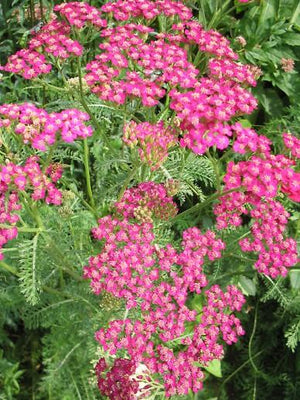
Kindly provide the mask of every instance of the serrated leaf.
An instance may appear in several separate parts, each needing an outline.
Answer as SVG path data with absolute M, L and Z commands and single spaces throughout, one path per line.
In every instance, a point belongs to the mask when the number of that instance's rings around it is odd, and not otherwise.
M 284 43 L 293 46 L 300 46 L 300 33 L 288 32 L 283 35 L 282 34 L 282 39 Z

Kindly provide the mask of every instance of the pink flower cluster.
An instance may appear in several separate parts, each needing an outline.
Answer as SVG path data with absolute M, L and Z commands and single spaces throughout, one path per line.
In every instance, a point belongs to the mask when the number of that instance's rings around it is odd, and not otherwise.
M 132 23 L 103 30 L 100 36 L 107 37 L 107 41 L 98 46 L 104 51 L 85 67 L 91 72 L 84 76 L 92 91 L 104 100 L 112 101 L 120 104 L 124 103 L 127 97 L 140 97 L 144 106 L 153 106 L 158 104 L 158 100 L 164 96 L 166 92 L 163 87 L 167 84 L 172 86 L 177 85 L 186 88 L 191 87 L 197 82 L 196 77 L 198 72 L 192 64 L 188 62 L 186 50 L 174 44 L 169 44 L 162 40 L 156 40 L 146 43 L 146 38 L 153 30 L 145 26 Z M 131 63 L 135 65 L 135 72 L 130 67 Z
M 24 166 L 17 165 L 11 162 L 0 166 L 0 224 L 10 224 L 11 227 L 0 228 L 0 259 L 4 258 L 1 252 L 3 245 L 17 236 L 17 227 L 13 226 L 19 221 L 19 216 L 13 213 L 23 208 L 19 202 L 18 192 L 28 191 L 32 191 L 31 198 L 36 201 L 44 199 L 47 204 L 51 204 L 60 205 L 62 200 L 62 193 L 55 187 L 54 182 L 60 178 L 62 173 L 62 169 L 58 169 L 53 179 L 49 176 L 49 172 L 43 173 L 38 162 L 38 157 L 34 156 L 27 159 Z
M 271 141 L 266 137 L 262 135 L 258 135 L 253 129 L 244 127 L 239 123 L 235 123 L 230 127 L 234 136 L 234 142 L 232 147 L 235 152 L 241 154 L 245 154 L 246 152 L 250 152 L 264 154 L 269 154 L 271 151 Z
M 224 294 L 217 285 L 206 292 L 202 316 L 199 324 L 196 311 L 189 309 L 186 304 L 189 293 L 201 293 L 201 289 L 207 285 L 207 280 L 202 270 L 206 257 L 211 261 L 220 257 L 225 245 L 211 230 L 203 234 L 196 228 L 187 229 L 183 234 L 182 251 L 178 251 L 170 245 L 160 249 L 154 242 L 155 238 L 150 223 L 132 224 L 125 218 L 121 221 L 108 216 L 98 220 L 99 226 L 92 231 L 94 238 L 105 242 L 101 253 L 90 258 L 88 266 L 84 268 L 84 276 L 91 279 L 91 286 L 96 294 L 105 291 L 125 300 L 127 309 L 138 309 L 142 317 L 138 320 L 125 319 L 111 321 L 106 329 L 102 328 L 96 334 L 96 338 L 106 351 L 113 355 L 120 350 L 125 350 L 132 361 L 144 364 L 151 373 L 160 375 L 163 379 L 167 397 L 176 394 L 186 394 L 190 388 L 196 392 L 202 387 L 203 373 L 195 362 L 205 365 L 213 359 L 222 357 L 223 353 L 219 340 L 220 336 L 229 344 L 235 342 L 238 336 L 244 334 L 239 321 L 231 312 L 241 309 L 244 299 L 241 293 L 234 287 L 228 287 Z M 177 343 L 186 346 L 177 353 L 166 344 Z M 194 325 L 194 330 L 186 336 L 186 322 Z
M 204 120 L 209 122 L 218 121 L 227 121 L 236 115 L 247 113 L 248 115 L 257 107 L 257 101 L 248 91 L 233 81 L 222 79 L 218 80 L 207 78 L 202 78 L 194 86 L 193 90 L 183 93 L 174 89 L 169 93 L 172 98 L 170 108 L 176 111 L 178 117 L 182 120 L 184 125 L 191 125 L 195 127 Z
M 141 17 L 147 20 L 152 19 L 162 14 L 168 17 L 174 16 L 178 16 L 182 21 L 192 19 L 192 14 L 191 10 L 187 7 L 180 1 L 164 0 L 158 0 L 154 1 L 148 0 L 118 0 L 115 2 L 109 2 L 105 4 L 101 7 L 101 11 L 107 13 L 112 13 L 114 18 L 119 21 L 126 21 L 131 18 Z
M 129 123 L 124 125 L 124 130 L 123 141 L 132 148 L 137 147 L 142 161 L 146 163 L 154 170 L 160 167 L 168 156 L 168 149 L 176 144 L 176 131 L 170 127 L 165 127 L 163 121 L 153 124 L 147 122 L 143 122 L 138 124 L 133 121 Z
M 251 210 L 250 214 L 254 221 L 250 231 L 253 237 L 252 241 L 248 238 L 242 239 L 239 243 L 243 251 L 248 252 L 254 252 L 258 253 L 258 259 L 255 264 L 258 271 L 275 278 L 279 275 L 286 276 L 288 272 L 287 267 L 291 267 L 298 262 L 297 251 L 297 242 L 291 238 L 284 239 L 283 235 L 290 215 L 278 201 L 270 200 L 266 203 L 262 202 L 257 205 L 255 209 Z
M 199 82 L 194 86 L 194 90 L 184 93 L 174 89 L 169 93 L 172 100 L 169 107 L 174 110 L 181 121 L 180 127 L 184 132 L 183 138 L 180 140 L 180 144 L 189 148 L 198 154 L 204 154 L 208 148 L 215 145 L 217 148 L 222 150 L 228 147 L 234 128 L 225 123 L 235 116 L 244 113 L 251 113 L 255 108 L 257 103 L 253 96 L 245 89 L 233 81 L 221 79 L 217 81 L 213 79 L 205 78 L 201 78 Z
M 126 219 L 133 218 L 143 222 L 152 222 L 153 218 L 160 220 L 167 220 L 173 217 L 177 214 L 177 207 L 172 198 L 170 197 L 166 188 L 163 184 L 158 184 L 154 182 L 142 182 L 138 186 L 126 190 L 123 195 L 121 200 L 115 204 L 115 208 L 118 213 L 126 218 Z
M 153 18 L 162 13 L 168 16 L 178 16 L 182 21 L 172 26 L 170 33 L 157 33 L 149 26 L 149 20 L 145 25 L 129 22 L 123 25 L 110 27 L 102 30 L 101 35 L 103 40 L 100 45 L 101 53 L 85 66 L 87 71 L 85 79 L 92 92 L 99 96 L 102 100 L 123 104 L 129 99 L 139 98 L 144 107 L 158 106 L 160 100 L 169 94 L 170 104 L 181 124 L 180 128 L 184 132 L 180 145 L 188 147 L 198 154 L 203 154 L 211 145 L 223 150 L 229 145 L 230 129 L 226 123 L 233 117 L 245 113 L 251 113 L 257 104 L 255 99 L 240 83 L 255 85 L 256 75 L 249 66 L 234 62 L 238 57 L 230 47 L 229 41 L 219 33 L 213 30 L 206 31 L 197 21 L 191 21 L 192 13 L 181 1 L 161 0 L 157 1 L 143 0 L 133 0 L 127 1 L 119 0 L 115 2 L 108 2 L 99 9 L 82 2 L 72 2 L 55 6 L 55 10 L 69 22 L 61 22 L 55 17 L 38 32 L 29 42 L 29 53 L 42 49 L 56 57 L 67 58 L 71 55 L 79 55 L 83 52 L 81 45 L 70 38 L 71 26 L 81 29 L 89 22 L 99 28 L 106 28 L 106 22 L 101 17 L 101 12 L 112 14 L 118 20 L 126 21 L 131 18 L 142 17 L 147 20 Z M 208 77 L 198 78 L 199 72 L 188 58 L 187 49 L 188 45 L 197 45 L 200 53 L 205 53 L 216 58 L 209 61 Z M 30 72 L 26 76 L 37 76 L 41 71 L 30 68 Z M 43 68 L 46 74 L 51 69 L 50 65 Z M 22 68 L 19 72 L 24 73 Z
M 300 158 L 300 139 L 299 139 L 291 134 L 289 133 L 283 133 L 283 140 L 285 145 L 290 151 L 292 156 L 298 159 Z
M 0 108 L 0 127 L 7 128 L 11 126 L 17 134 L 21 135 L 24 143 L 30 143 L 33 148 L 46 152 L 48 146 L 54 145 L 58 138 L 59 133 L 63 141 L 69 143 L 79 138 L 82 139 L 92 135 L 93 130 L 91 126 L 86 126 L 85 122 L 89 120 L 89 115 L 77 109 L 67 109 L 57 113 L 48 113 L 43 109 L 41 109 L 30 103 L 25 103 L 21 104 L 3 104 Z
M 101 358 L 98 362 L 95 367 L 96 376 L 98 381 L 98 386 L 101 393 L 106 396 L 111 400 L 134 400 L 137 398 L 136 395 L 139 390 L 139 385 L 137 381 L 132 376 L 135 372 L 137 367 L 137 363 L 131 360 L 119 358 L 115 359 L 113 366 L 110 369 L 107 373 L 108 366 L 104 358 Z M 103 376 L 106 371 L 105 378 Z
M 49 54 L 61 59 L 66 59 L 72 56 L 82 56 L 83 49 L 79 42 L 71 39 L 69 36 L 71 31 L 70 27 L 67 23 L 58 21 L 55 17 L 52 20 L 43 26 L 39 32 L 35 34 L 33 38 L 29 42 L 29 51 L 40 51 L 42 50 Z
M 231 49 L 229 40 L 227 39 L 218 32 L 214 30 L 206 31 L 201 24 L 195 21 L 186 22 L 173 25 L 172 29 L 173 28 L 177 34 L 173 39 L 179 40 L 181 43 L 194 44 L 198 45 L 200 51 L 206 53 L 213 55 L 217 57 L 224 57 L 227 59 L 238 59 L 238 55 Z
M 261 272 L 274 278 L 278 276 L 287 274 L 287 268 L 298 262 L 296 241 L 290 238 L 284 239 L 284 233 L 288 220 L 289 214 L 280 203 L 274 200 L 280 191 L 286 194 L 294 201 L 300 201 L 300 173 L 295 172 L 292 168 L 294 161 L 282 155 L 271 155 L 270 150 L 270 141 L 262 136 L 258 137 L 258 144 L 253 150 L 251 140 L 256 140 L 252 129 L 246 133 L 243 147 L 238 144 L 238 149 L 243 153 L 246 149 L 261 152 L 260 156 L 254 155 L 246 161 L 236 163 L 230 161 L 227 166 L 227 172 L 224 178 L 225 190 L 232 190 L 240 188 L 243 192 L 233 192 L 221 197 L 220 202 L 214 207 L 214 212 L 217 217 L 217 228 L 223 229 L 230 225 L 238 226 L 242 224 L 241 214 L 250 214 L 254 222 L 251 227 L 252 242 L 248 238 L 240 242 L 241 247 L 243 251 L 253 251 L 260 255 L 254 266 Z M 238 127 L 238 134 L 244 135 L 245 128 Z M 253 138 L 247 143 L 247 136 Z
M 8 227 L 0 228 L 0 261 L 4 258 L 1 250 L 6 243 L 11 240 L 17 237 L 18 233 L 17 229 L 14 225 L 18 222 L 19 216 L 14 213 L 22 208 L 22 207 L 19 201 L 18 195 L 16 191 L 12 191 L 11 193 L 7 194 L 5 190 L 1 189 L 4 185 L 0 181 L 0 224 L 8 225 Z
M 5 66 L 0 66 L 0 70 L 14 73 L 22 75 L 26 79 L 31 79 L 36 77 L 41 74 L 46 74 L 50 72 L 52 68 L 51 64 L 47 63 L 45 56 L 35 51 L 26 49 L 22 49 L 13 55 L 9 57 L 7 62 Z
M 236 63 L 229 59 L 210 59 L 209 62 L 208 67 L 210 74 L 219 78 L 220 79 L 225 77 L 231 80 L 235 80 L 241 83 L 246 83 L 252 86 L 256 86 L 256 78 L 250 66 L 248 65 L 244 65 L 240 63 Z
M 19 51 L 8 58 L 8 63 L 4 66 L 0 66 L 0 70 L 19 74 L 26 79 L 31 79 L 43 74 L 51 72 L 52 66 L 40 52 L 44 52 L 60 59 L 66 59 L 73 56 L 81 56 L 83 51 L 82 45 L 78 41 L 71 39 L 71 26 L 81 29 L 88 23 L 98 28 L 106 27 L 106 20 L 102 19 L 100 10 L 91 6 L 87 3 L 81 2 L 70 2 L 54 6 L 54 11 L 57 11 L 61 16 L 65 17 L 68 22 L 58 20 L 54 13 L 51 17 L 51 20 L 38 31 L 33 30 L 29 33 L 34 36 L 29 40 L 28 48 Z
M 215 146 L 220 149 L 225 149 L 229 144 L 229 138 L 232 134 L 231 127 L 226 124 L 232 117 L 251 112 L 257 107 L 257 101 L 248 90 L 242 87 L 240 82 L 255 86 L 255 75 L 250 67 L 234 62 L 237 56 L 229 46 L 229 41 L 217 32 L 213 31 L 205 31 L 199 23 L 193 21 L 178 24 L 173 26 L 174 34 L 161 33 L 157 34 L 149 27 L 132 23 L 102 30 L 101 36 L 107 40 L 99 46 L 102 51 L 94 60 L 87 64 L 88 73 L 85 78 L 92 91 L 104 100 L 122 104 L 128 99 L 139 97 L 144 106 L 155 106 L 167 93 L 170 98 L 170 108 L 174 110 L 184 134 L 180 144 L 188 147 L 198 154 L 202 154 L 211 146 Z M 202 52 L 212 54 L 218 57 L 209 62 L 210 77 L 198 78 L 199 72 L 188 59 L 187 52 L 183 46 L 197 44 Z M 118 2 L 108 6 L 117 8 Z
M 43 173 L 38 163 L 39 158 L 36 156 L 31 156 L 26 161 L 25 165 L 23 166 L 16 165 L 11 162 L 5 165 L 0 166 L 0 175 L 1 191 L 4 192 L 10 191 L 12 186 L 15 190 L 22 191 L 33 189 L 33 192 L 31 196 L 33 200 L 39 200 L 44 199 L 47 204 L 53 204 L 57 205 L 61 204 L 62 196 L 59 190 L 55 186 L 52 181 L 47 175 Z M 62 170 L 56 178 L 56 180 L 60 178 Z
M 92 25 L 99 28 L 105 27 L 107 24 L 106 20 L 101 18 L 101 11 L 85 2 L 67 2 L 69 3 L 64 3 L 54 6 L 54 11 L 58 12 L 61 16 L 65 17 L 70 25 L 80 29 L 84 27 L 88 24 Z

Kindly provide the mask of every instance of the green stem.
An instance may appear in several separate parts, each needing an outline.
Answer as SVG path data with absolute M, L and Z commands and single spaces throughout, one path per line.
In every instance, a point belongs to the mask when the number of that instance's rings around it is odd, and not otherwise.
M 62 292 L 53 288 L 43 285 L 42 286 L 42 290 L 49 293 L 58 295 L 69 298 L 74 298 L 70 294 Z M 11 266 L 5 262 L 4 261 L 0 261 L 0 266 L 8 272 L 12 273 L 14 276 L 19 277 L 20 275 L 17 270 L 17 269 Z
M 25 233 L 36 233 L 41 232 L 41 228 L 40 227 L 36 228 L 27 227 L 27 226 L 25 227 L 17 227 L 18 231 L 18 232 Z M 0 229 L 11 229 L 12 227 L 11 225 L 1 224 L 0 225 Z
M 257 261 L 258 260 L 248 258 L 246 257 L 241 256 L 237 254 L 231 253 L 224 253 L 222 256 L 222 258 L 232 257 L 238 259 L 239 259 L 243 261 L 247 261 L 253 263 Z
M 41 19 L 43 22 L 44 20 L 44 13 L 43 4 L 43 0 L 39 0 L 40 9 Z
M 58 145 L 58 141 L 57 141 L 51 146 L 50 147 L 48 153 L 47 158 L 44 164 L 43 169 L 44 174 L 47 168 L 50 164 L 51 163 L 54 152 Z
M 92 191 L 91 180 L 90 176 L 89 163 L 89 149 L 86 137 L 83 141 L 84 151 L 84 165 L 85 169 L 86 183 L 88 196 L 90 200 L 91 205 L 94 210 L 95 207 L 95 203 Z
M 68 183 L 63 179 L 59 180 L 68 188 L 68 190 L 75 194 L 76 196 L 86 208 L 88 208 L 94 216 L 97 221 L 99 218 L 99 217 L 96 212 L 94 208 L 86 201 L 79 195 L 80 194 L 68 186 Z
M 238 242 L 242 239 L 246 237 L 250 234 L 251 234 L 251 231 L 249 230 L 238 238 L 231 242 L 230 241 L 229 247 L 228 245 L 226 249 L 228 250 L 233 244 L 235 244 L 237 242 Z
M 133 179 L 137 172 L 139 168 L 139 165 L 138 165 L 134 167 L 133 168 L 125 181 L 120 191 L 118 196 L 117 201 L 120 201 L 131 180 Z
M 19 276 L 19 274 L 16 269 L 5 262 L 4 261 L 0 261 L 0 265 L 2 268 L 16 276 Z
M 233 377 L 234 376 L 240 371 L 248 364 L 250 363 L 250 361 L 249 359 L 242 364 L 227 377 L 222 383 L 219 390 L 218 398 L 219 400 L 220 393 L 222 389 L 228 381 L 232 379 Z M 259 356 L 259 355 L 263 353 L 264 350 L 261 350 L 252 357 L 252 360 Z
M 221 180 L 219 168 L 218 163 L 211 155 L 209 151 L 209 149 L 206 153 L 206 154 L 210 161 L 213 167 L 215 173 L 216 179 L 217 194 L 221 192 Z
M 249 342 L 248 349 L 249 359 L 252 366 L 256 374 L 257 373 L 259 372 L 253 360 L 252 353 L 252 345 L 256 329 L 257 322 L 258 306 L 258 301 L 255 308 L 254 322 L 252 331 Z
M 35 23 L 35 13 L 34 4 L 34 0 L 30 0 L 30 12 L 31 26 L 33 27 Z
M 112 149 L 109 141 L 107 137 L 103 131 L 98 121 L 94 116 L 85 100 L 83 90 L 83 83 L 81 67 L 81 61 L 80 57 L 77 57 L 78 74 L 79 82 L 79 87 L 80 91 L 79 100 L 84 109 L 89 115 L 97 130 L 100 134 L 106 146 L 110 149 Z
M 35 82 L 40 83 L 41 83 L 42 86 L 41 87 L 45 86 L 48 87 L 48 88 L 58 92 L 64 92 L 65 94 L 66 90 L 65 88 L 61 88 L 54 85 L 50 84 L 47 82 L 41 80 L 37 78 L 36 77 Z
M 231 149 L 230 149 L 227 151 L 219 158 L 219 162 L 222 161 L 223 161 L 229 157 L 230 156 L 234 154 L 233 150 Z

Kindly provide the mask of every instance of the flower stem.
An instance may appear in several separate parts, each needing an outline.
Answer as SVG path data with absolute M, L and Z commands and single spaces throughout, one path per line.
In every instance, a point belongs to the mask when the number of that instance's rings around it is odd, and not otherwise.
M 89 166 L 89 149 L 86 137 L 83 141 L 84 153 L 84 162 L 86 181 L 87 191 L 90 202 L 93 209 L 94 209 L 95 205 L 94 197 L 93 196 L 91 182 Z

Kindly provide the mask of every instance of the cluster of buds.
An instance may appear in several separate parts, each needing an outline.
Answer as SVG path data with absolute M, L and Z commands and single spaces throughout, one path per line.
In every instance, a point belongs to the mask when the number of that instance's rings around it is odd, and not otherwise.
M 170 127 L 165 127 L 163 121 L 153 124 L 146 122 L 138 123 L 132 121 L 125 125 L 123 139 L 126 144 L 131 147 L 137 147 L 142 161 L 146 163 L 154 170 L 160 167 L 167 157 L 169 148 L 176 144 L 176 130 Z
M 282 58 L 281 61 L 281 66 L 283 70 L 283 71 L 288 73 L 293 71 L 294 70 L 294 66 L 295 64 L 294 60 L 290 58 L 286 59 L 287 58 Z

